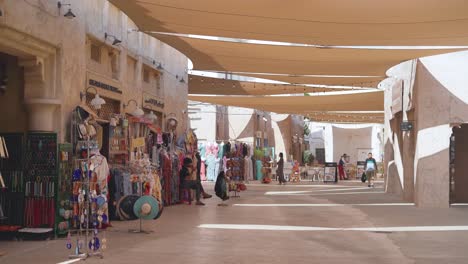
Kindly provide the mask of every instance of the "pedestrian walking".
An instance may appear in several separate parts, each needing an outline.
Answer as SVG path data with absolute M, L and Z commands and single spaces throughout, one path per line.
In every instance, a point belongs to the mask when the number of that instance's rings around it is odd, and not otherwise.
M 284 166 L 283 153 L 279 153 L 279 161 L 277 163 L 277 169 L 276 173 L 278 177 L 280 186 L 282 184 L 286 184 L 286 181 L 284 175 Z
M 368 182 L 368 187 L 374 187 L 374 179 L 377 168 L 377 164 L 375 159 L 372 157 L 372 153 L 368 153 L 368 157 L 365 162 L 365 170 Z

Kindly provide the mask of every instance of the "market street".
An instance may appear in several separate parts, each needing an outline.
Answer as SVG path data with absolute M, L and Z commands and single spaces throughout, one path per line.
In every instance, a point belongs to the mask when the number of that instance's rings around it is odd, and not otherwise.
M 152 234 L 130 234 L 127 230 L 138 227 L 138 221 L 126 222 L 113 221 L 114 227 L 107 231 L 108 247 L 104 259 L 90 258 L 86 263 L 281 263 L 466 263 L 468 259 L 466 248 L 468 237 L 467 225 L 468 207 L 463 205 L 445 209 L 429 209 L 417 208 L 383 192 L 382 183 L 378 183 L 375 189 L 367 189 L 357 183 L 347 183 L 336 185 L 293 185 L 279 186 L 275 184 L 263 185 L 258 183 L 249 185 L 247 192 L 242 192 L 240 198 L 230 198 L 228 207 L 217 206 L 219 199 L 205 200 L 207 207 L 183 205 L 167 207 L 159 221 L 146 221 L 143 225 L 144 230 L 151 230 Z M 32 241 L 12 242 L 0 241 L 0 249 L 7 251 L 7 255 L 0 259 L 0 263 L 59 263 L 67 260 L 67 254 L 73 252 L 65 249 L 66 238 L 44 242 Z M 368 230 L 341 230 L 341 228 L 369 228 L 392 227 L 390 231 L 384 229 Z M 205 188 L 211 190 L 214 185 L 206 183 Z M 426 231 L 411 232 L 419 227 Z M 445 229 L 466 231 L 439 231 Z M 319 228 L 334 228 L 328 231 Z

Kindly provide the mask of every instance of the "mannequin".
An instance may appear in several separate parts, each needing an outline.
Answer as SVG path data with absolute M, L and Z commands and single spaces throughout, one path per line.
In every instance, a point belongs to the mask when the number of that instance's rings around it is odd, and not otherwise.
M 198 146 L 200 153 L 201 164 L 200 169 L 200 177 L 201 181 L 206 181 L 206 165 L 205 167 L 206 161 L 206 149 L 204 144 L 200 143 Z
M 253 173 L 253 166 L 251 156 L 249 153 L 247 146 L 245 146 L 246 152 L 243 152 L 246 154 L 244 158 L 244 178 L 247 182 L 247 183 L 254 180 Z
M 208 181 L 214 181 L 215 177 L 215 173 L 216 159 L 218 157 L 215 157 L 214 152 L 214 148 L 212 144 L 210 143 L 208 143 L 206 148 L 206 160 L 207 168 L 206 177 Z
M 216 181 L 218 175 L 220 170 L 220 162 L 221 160 L 218 155 L 219 149 L 218 144 L 214 143 L 213 150 L 213 154 L 215 157 L 214 177 L 214 179 L 212 180 Z

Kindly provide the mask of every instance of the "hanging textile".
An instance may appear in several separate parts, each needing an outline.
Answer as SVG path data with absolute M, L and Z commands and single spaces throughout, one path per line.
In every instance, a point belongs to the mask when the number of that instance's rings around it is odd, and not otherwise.
M 257 180 L 262 181 L 263 177 L 263 171 L 262 173 L 263 164 L 261 160 L 257 160 L 256 163 L 256 176 Z
M 172 170 L 171 189 L 171 203 L 176 205 L 179 201 L 179 187 L 180 183 L 179 174 L 179 166 L 180 164 L 178 155 L 174 153 L 172 156 Z
M 201 162 L 200 169 L 200 180 L 202 181 L 206 181 L 206 148 L 204 144 L 203 143 L 199 143 L 198 146 L 198 150 L 199 148 Z
M 208 143 L 206 147 L 206 163 L 207 167 L 206 172 L 206 177 L 208 181 L 214 181 L 215 177 L 215 173 L 216 159 L 214 152 L 214 147 L 212 144 Z
M 252 160 L 250 156 L 245 156 L 244 161 L 244 179 L 247 181 L 252 181 L 254 180 L 253 173 L 253 167 Z
M 218 153 L 218 158 L 222 159 L 225 153 L 224 144 L 225 143 L 221 143 L 219 144 L 218 145 L 219 152 Z
M 172 162 L 170 157 L 167 151 L 162 151 L 161 157 L 162 165 L 162 176 L 163 196 L 164 204 L 167 205 L 171 205 L 172 196 L 171 191 L 171 184 L 173 175 L 172 174 Z

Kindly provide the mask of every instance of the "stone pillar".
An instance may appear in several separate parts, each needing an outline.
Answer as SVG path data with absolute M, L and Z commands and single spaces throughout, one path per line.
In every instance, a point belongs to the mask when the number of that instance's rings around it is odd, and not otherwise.
M 60 100 L 54 99 L 29 99 L 25 101 L 29 115 L 28 120 L 28 131 L 44 131 L 51 132 L 55 130 L 55 119 L 56 117 L 55 112 L 60 105 Z
M 414 202 L 414 168 L 415 146 L 415 139 L 414 131 L 409 131 L 404 133 L 403 138 L 402 160 L 404 171 L 404 184 L 403 199 L 407 202 Z
M 25 102 L 28 112 L 28 131 L 44 131 L 51 132 L 56 130 L 56 123 L 60 117 L 55 114 L 57 109 L 61 104 L 60 100 L 55 98 L 55 80 L 53 59 L 45 59 L 37 57 L 30 59 L 23 59 L 18 64 L 24 68 L 24 94 Z

